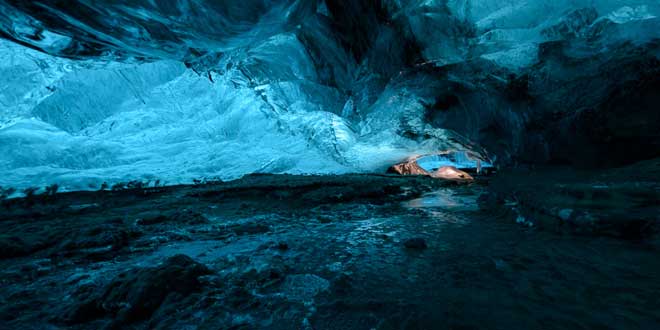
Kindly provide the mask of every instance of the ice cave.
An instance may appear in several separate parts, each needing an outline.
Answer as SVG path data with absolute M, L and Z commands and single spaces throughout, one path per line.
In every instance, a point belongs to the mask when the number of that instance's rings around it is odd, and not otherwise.
M 0 0 L 0 329 L 638 329 L 660 329 L 660 0 Z

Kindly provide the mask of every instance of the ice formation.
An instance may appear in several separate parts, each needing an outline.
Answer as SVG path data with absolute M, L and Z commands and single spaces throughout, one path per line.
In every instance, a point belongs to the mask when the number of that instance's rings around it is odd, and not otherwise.
M 487 160 L 482 160 L 474 157 L 465 152 L 453 152 L 455 153 L 435 154 L 422 156 L 417 159 L 417 163 L 425 170 L 431 172 L 439 168 L 447 166 L 452 166 L 464 169 L 483 169 L 492 168 L 493 164 Z
M 22 1 L 0 0 L 0 185 L 22 188 L 56 183 L 65 189 L 98 189 L 103 182 L 157 179 L 167 183 L 186 183 L 199 178 L 231 179 L 250 173 L 336 173 L 380 171 L 412 154 L 430 154 L 445 150 L 486 154 L 482 146 L 501 161 L 555 158 L 555 144 L 547 139 L 556 133 L 528 132 L 529 126 L 548 115 L 555 106 L 582 110 L 584 97 L 600 101 L 612 91 L 584 91 L 573 99 L 554 85 L 597 79 L 606 87 L 638 78 L 635 74 L 614 78 L 607 85 L 589 65 L 618 67 L 660 57 L 660 4 L 656 1 L 622 0 L 536 1 L 532 0 L 360 1 L 265 0 L 87 1 Z M 461 167 L 460 160 L 445 164 Z

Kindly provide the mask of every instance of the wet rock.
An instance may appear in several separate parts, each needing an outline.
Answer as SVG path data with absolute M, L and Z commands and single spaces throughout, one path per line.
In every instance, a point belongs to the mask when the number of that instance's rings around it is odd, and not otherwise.
M 39 259 L 41 260 L 36 260 L 26 264 L 23 264 L 18 270 L 18 275 L 24 278 L 32 280 L 43 276 L 51 272 L 53 268 L 52 264 L 50 259 Z
M 270 227 L 266 225 L 257 223 L 245 223 L 241 224 L 236 224 L 229 229 L 237 235 L 242 236 L 240 235 L 261 234 L 266 233 L 270 231 Z
M 564 221 L 568 221 L 573 213 L 573 210 L 571 209 L 561 209 L 558 213 L 559 218 L 563 220 Z
M 281 282 L 289 268 L 279 263 L 277 264 L 271 265 L 261 268 L 250 268 L 241 274 L 236 285 L 242 287 L 258 290 L 263 290 L 273 286 Z
M 500 206 L 504 204 L 505 202 L 504 198 L 500 195 L 495 193 L 490 192 L 487 192 L 483 193 L 478 197 L 477 202 L 481 207 L 486 208 L 495 208 Z
M 282 292 L 288 299 L 296 301 L 308 301 L 322 291 L 328 290 L 330 286 L 330 282 L 323 278 L 313 274 L 296 274 L 287 276 L 282 286 Z
M 164 223 L 170 221 L 170 218 L 164 215 L 160 214 L 155 216 L 151 217 L 137 219 L 136 222 L 137 225 L 147 226 L 152 225 Z
M 199 213 L 195 212 L 191 210 L 183 210 L 175 213 L 175 221 L 191 225 L 207 224 L 211 222 L 203 215 Z
M 342 272 L 333 279 L 332 290 L 335 294 L 342 295 L 352 292 L 351 291 L 354 287 L 352 277 L 346 272 Z
M 177 300 L 169 299 L 173 295 L 180 297 L 185 297 L 201 289 L 200 276 L 207 275 L 212 272 L 205 266 L 184 255 L 174 255 L 156 267 L 134 270 L 119 274 L 114 280 L 98 292 L 94 292 L 88 297 L 72 308 L 66 319 L 71 323 L 79 323 L 106 317 L 113 318 L 113 327 L 119 327 L 123 324 L 149 319 L 154 312 L 163 307 L 164 302 L 169 301 L 169 304 L 175 304 Z
M 421 238 L 408 238 L 410 239 L 406 239 L 403 243 L 405 247 L 409 249 L 422 250 L 427 248 L 428 247 L 426 242 L 425 239 Z
M 85 231 L 73 232 L 57 248 L 53 250 L 52 255 L 68 257 L 75 255 L 80 255 L 90 260 L 107 260 L 116 257 L 116 252 L 127 247 L 132 240 L 142 234 L 136 231 L 117 227 L 113 225 L 104 225 Z
M 13 236 L 8 237 L 4 236 L 0 238 L 0 259 L 7 259 L 19 257 L 27 255 L 31 253 L 35 248 L 27 244 L 22 238 Z
M 89 280 L 92 277 L 88 274 L 84 273 L 76 273 L 66 278 L 65 283 L 68 284 L 74 284 Z
M 229 289 L 225 303 L 230 307 L 241 310 L 259 306 L 259 299 L 244 287 L 233 287 Z
M 540 229 L 574 233 L 582 235 L 609 236 L 635 240 L 653 237 L 658 231 L 659 218 L 657 210 L 657 202 L 660 198 L 657 187 L 657 178 L 660 159 L 654 159 L 615 169 L 591 171 L 579 170 L 567 168 L 543 168 L 521 171 L 520 169 L 499 174 L 489 185 L 489 190 L 500 199 L 512 201 L 503 205 L 513 211 L 508 213 L 518 217 L 518 222 L 528 225 L 532 223 L 526 219 L 533 219 L 534 226 Z
M 157 224 L 169 223 L 194 225 L 203 224 L 208 224 L 209 220 L 203 215 L 199 213 L 189 210 L 185 209 L 166 214 L 160 214 L 151 216 L 147 216 L 143 218 L 136 220 L 136 224 L 144 226 L 156 225 Z
M 323 224 L 331 223 L 332 222 L 332 218 L 328 216 L 319 216 L 318 219 L 319 222 Z

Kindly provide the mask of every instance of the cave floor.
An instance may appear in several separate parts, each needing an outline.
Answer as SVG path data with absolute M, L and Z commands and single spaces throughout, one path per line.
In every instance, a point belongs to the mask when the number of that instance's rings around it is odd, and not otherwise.
M 481 178 L 471 185 L 459 185 L 421 177 L 369 175 L 312 176 L 254 175 L 232 182 L 118 191 L 64 193 L 49 197 L 5 201 L 0 213 L 3 231 L 0 242 L 0 329 L 455 329 L 656 329 L 660 323 L 660 244 L 655 236 L 633 239 L 534 225 L 519 221 L 526 194 L 519 201 L 506 199 L 493 208 L 492 178 Z M 659 192 L 656 181 L 650 191 Z

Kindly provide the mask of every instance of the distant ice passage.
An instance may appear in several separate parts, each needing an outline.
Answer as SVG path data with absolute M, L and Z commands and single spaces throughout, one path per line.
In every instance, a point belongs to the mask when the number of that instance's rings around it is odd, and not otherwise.
M 187 183 L 199 178 L 233 179 L 249 173 L 335 173 L 383 171 L 390 165 L 413 154 L 427 154 L 445 150 L 486 153 L 470 141 L 484 136 L 473 106 L 464 106 L 461 99 L 453 103 L 468 112 L 461 134 L 428 120 L 428 109 L 444 102 L 439 93 L 450 89 L 448 82 L 459 82 L 476 90 L 485 90 L 478 79 L 455 72 L 438 79 L 438 73 L 460 62 L 489 67 L 496 82 L 536 64 L 540 44 L 560 40 L 589 40 L 591 47 L 575 50 L 584 56 L 604 51 L 613 44 L 630 41 L 641 43 L 660 37 L 658 1 L 613 0 L 555 1 L 512 0 L 508 1 L 382 1 L 382 10 L 390 16 L 384 22 L 377 13 L 365 14 L 364 1 L 346 2 L 306 1 L 173 1 L 165 3 L 122 1 L 97 2 L 0 1 L 0 112 L 0 187 L 41 187 L 55 183 L 68 190 L 97 189 L 103 184 L 134 180 L 159 180 L 164 183 Z M 512 111 L 509 124 L 515 128 L 525 118 Z M 483 103 L 481 111 L 494 105 Z M 90 16 L 85 9 L 101 14 Z M 597 33 L 608 30 L 606 38 Z

